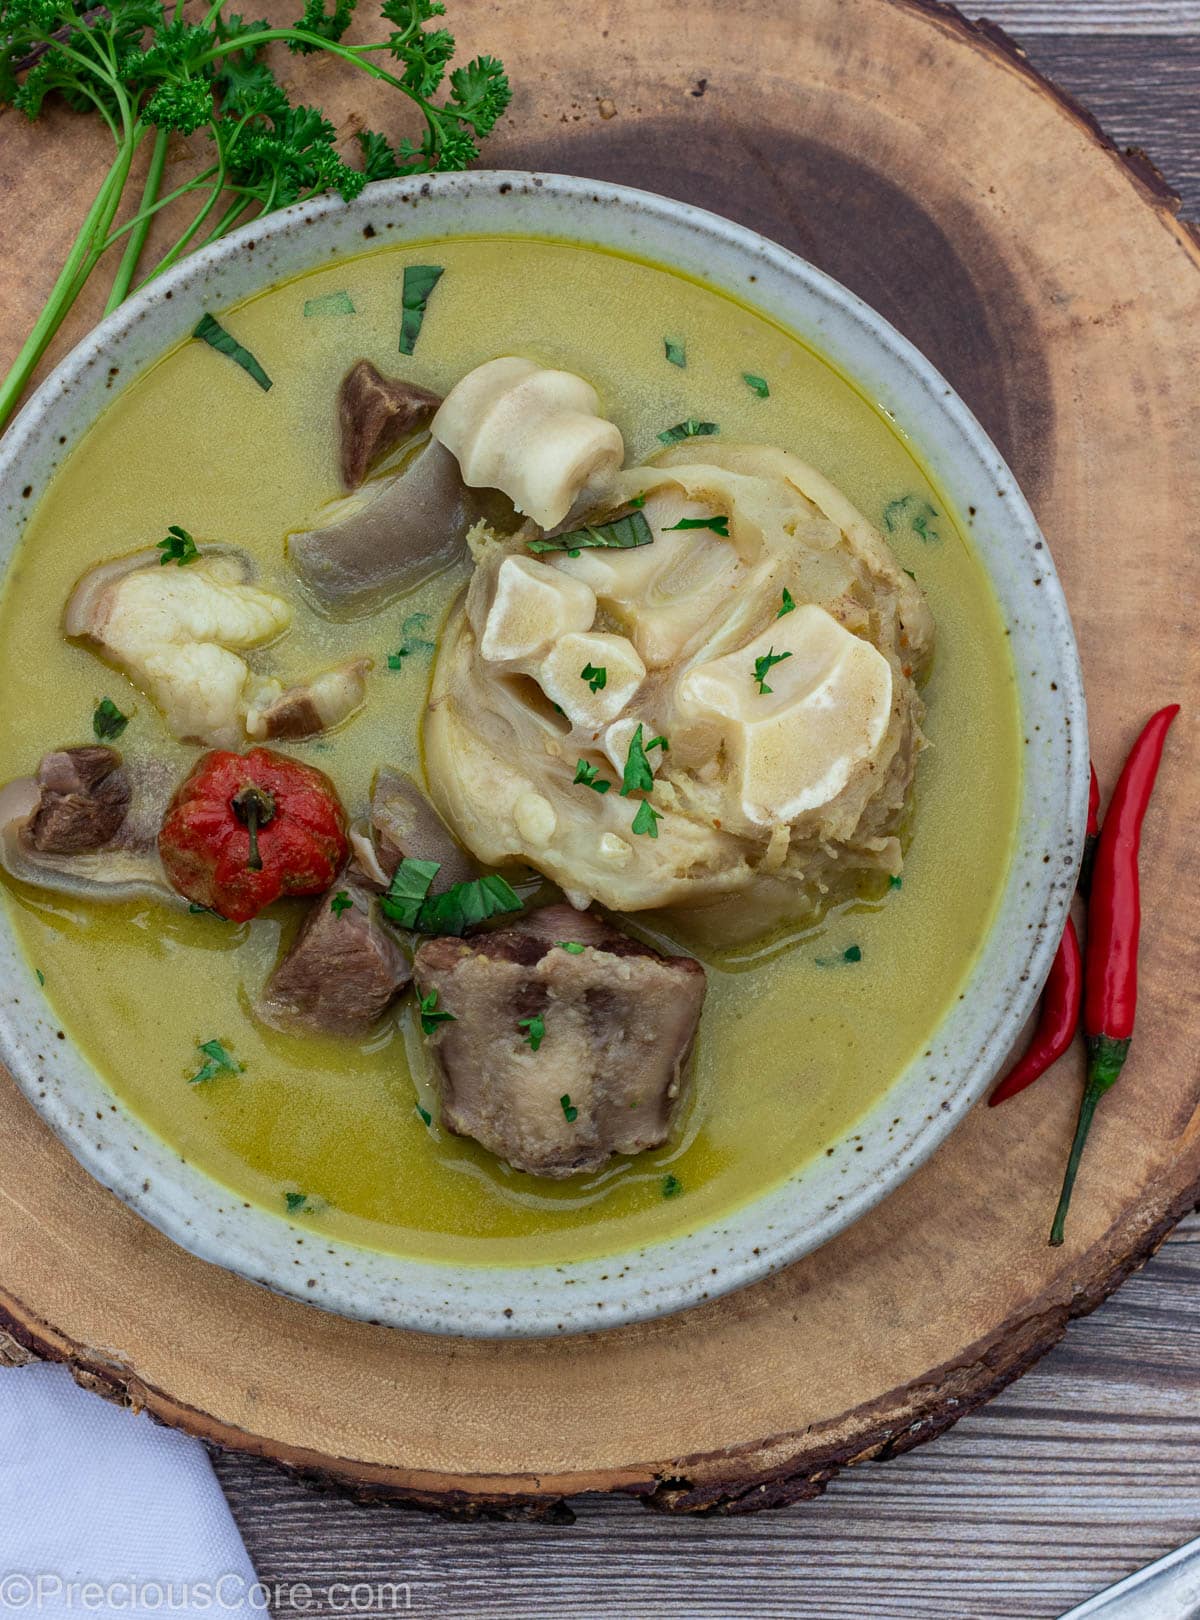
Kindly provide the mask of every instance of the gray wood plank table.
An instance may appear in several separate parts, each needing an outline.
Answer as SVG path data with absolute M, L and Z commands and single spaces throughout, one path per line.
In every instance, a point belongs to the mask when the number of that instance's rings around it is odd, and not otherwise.
M 1200 1533 L 1200 1217 L 1183 1224 L 1156 1259 L 1096 1314 L 1071 1326 L 1063 1343 L 1003 1396 L 933 1444 L 887 1464 L 860 1466 L 839 1477 L 820 1501 L 748 1519 L 671 1521 L 624 1500 L 580 1499 L 575 1524 L 448 1523 L 400 1508 L 364 1507 L 312 1491 L 252 1458 L 220 1457 L 215 1464 L 262 1580 L 279 1588 L 276 1612 L 327 1616 L 359 1606 L 451 1620 L 499 1617 L 509 1620 L 723 1620 L 1052 1620 L 1099 1589 Z M 986 12 L 1022 40 L 1035 64 L 1091 108 L 1117 143 L 1146 148 L 1182 197 L 1187 216 L 1200 219 L 1200 0 L 991 0 Z M 366 1588 L 382 1581 L 397 1589 L 372 1595 Z

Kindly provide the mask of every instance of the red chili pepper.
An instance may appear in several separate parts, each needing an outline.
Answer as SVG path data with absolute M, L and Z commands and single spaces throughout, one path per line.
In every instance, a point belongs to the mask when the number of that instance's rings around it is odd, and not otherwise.
M 320 770 L 259 747 L 243 755 L 217 750 L 204 755 L 174 794 L 159 835 L 159 848 L 168 877 L 179 893 L 233 921 L 247 921 L 280 896 L 314 894 L 329 888 L 347 857 L 346 817 L 332 782 Z
M 1099 811 L 1100 793 L 1098 779 L 1093 763 L 1090 767 L 1090 779 L 1087 824 L 1078 886 L 1081 892 L 1086 895 L 1090 888 L 1092 869 L 1099 836 Z
M 1100 1098 L 1115 1084 L 1128 1054 L 1133 1033 L 1137 991 L 1137 958 L 1140 929 L 1140 897 L 1138 859 L 1142 826 L 1157 775 L 1167 733 L 1180 708 L 1176 703 L 1157 712 L 1147 723 L 1129 755 L 1114 792 L 1099 839 L 1091 887 L 1085 977 L 1084 1028 L 1088 1046 L 1088 1075 L 1050 1241 L 1055 1247 L 1063 1242 L 1065 1221 L 1086 1139 Z
M 989 1105 L 996 1106 L 1027 1088 L 1068 1050 L 1078 1029 L 1083 985 L 1083 963 L 1074 921 L 1069 917 L 1046 982 L 1038 1024 L 1030 1045 L 1022 1057 L 990 1096 Z

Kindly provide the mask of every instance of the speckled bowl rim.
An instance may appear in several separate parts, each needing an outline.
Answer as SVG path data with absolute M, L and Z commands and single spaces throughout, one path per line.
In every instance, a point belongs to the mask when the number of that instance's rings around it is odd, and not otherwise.
M 928 1046 L 836 1149 L 728 1215 L 669 1240 L 576 1265 L 474 1266 L 401 1258 L 336 1240 L 240 1199 L 187 1163 L 129 1111 L 59 1029 L 2 908 L 0 942 L 0 1053 L 26 1096 L 89 1172 L 185 1250 L 260 1284 L 343 1315 L 409 1329 L 476 1337 L 541 1336 L 600 1329 L 674 1312 L 764 1277 L 820 1246 L 855 1221 L 927 1159 L 988 1087 L 1032 1007 L 1051 962 L 1077 876 L 1086 809 L 1088 749 L 1081 673 L 1068 611 L 1047 547 L 1012 474 L 974 417 L 932 365 L 867 305 L 813 266 L 744 227 L 688 205 L 616 185 L 556 175 L 479 171 L 372 185 L 351 205 L 333 198 L 289 208 L 190 257 L 101 323 L 53 372 L 0 441 L 0 566 L 4 567 L 50 476 L 112 397 L 188 334 L 202 310 L 218 313 L 281 280 L 375 246 L 474 233 L 546 237 L 606 247 L 674 266 L 766 313 L 826 356 L 897 421 L 957 512 L 972 512 L 970 531 L 995 587 L 1010 636 L 1026 741 L 1016 852 L 998 912 L 965 987 Z

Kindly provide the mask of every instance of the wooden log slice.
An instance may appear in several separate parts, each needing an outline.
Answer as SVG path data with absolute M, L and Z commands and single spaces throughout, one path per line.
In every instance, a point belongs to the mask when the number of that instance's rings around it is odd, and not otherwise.
M 1141 719 L 1171 697 L 1186 702 L 1145 837 L 1144 985 L 1134 1057 L 1098 1121 L 1063 1250 L 1044 1241 L 1081 1087 L 1082 1054 L 1004 1110 L 978 1109 L 921 1173 L 840 1239 L 767 1282 L 674 1318 L 587 1338 L 531 1343 L 447 1341 L 347 1322 L 265 1292 L 181 1252 L 87 1177 L 9 1083 L 0 1084 L 0 1283 L 9 1359 L 32 1352 L 66 1361 L 90 1384 L 220 1445 L 263 1454 L 369 1494 L 401 1496 L 464 1511 L 546 1508 L 580 1490 L 627 1490 L 664 1509 L 742 1511 L 814 1495 L 840 1466 L 906 1449 L 940 1431 L 1024 1369 L 1151 1252 L 1200 1192 L 1200 929 L 1200 844 L 1193 827 L 1198 755 L 1200 556 L 1200 249 L 1149 162 L 1116 153 L 1087 114 L 1033 72 L 1005 36 L 928 0 L 454 0 L 460 43 L 503 55 L 518 90 L 511 115 L 487 151 L 491 164 L 562 170 L 646 186 L 726 213 L 806 255 L 863 295 L 921 346 L 973 406 L 1016 470 L 1050 539 L 1081 637 L 1097 766 L 1108 785 Z M 102 147 L 66 116 L 32 131 L 7 111 L 0 122 L 0 258 L 10 310 L 3 341 L 11 352 L 40 304 L 99 169 Z M 370 98 L 325 68 L 316 97 L 372 122 Z

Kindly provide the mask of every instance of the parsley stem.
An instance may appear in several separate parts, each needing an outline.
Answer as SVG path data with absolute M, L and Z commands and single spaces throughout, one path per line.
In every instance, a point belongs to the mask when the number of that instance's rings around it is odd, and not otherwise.
M 145 245 L 165 169 L 169 134 L 165 128 L 159 128 L 156 133 L 142 194 L 139 210 L 129 232 L 128 240 L 105 306 L 105 315 L 112 313 L 127 296 L 139 261 Z
M 41 313 L 0 386 L 0 428 L 6 422 L 42 356 L 52 341 L 103 249 L 96 247 L 115 211 L 127 180 L 135 143 L 129 141 L 122 145 L 87 214 Z

